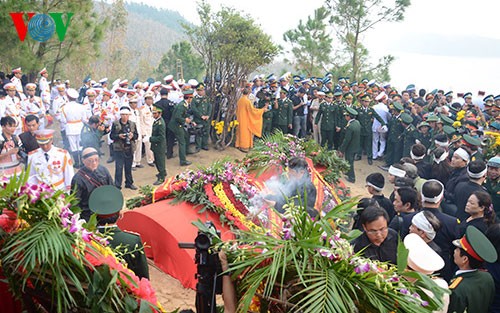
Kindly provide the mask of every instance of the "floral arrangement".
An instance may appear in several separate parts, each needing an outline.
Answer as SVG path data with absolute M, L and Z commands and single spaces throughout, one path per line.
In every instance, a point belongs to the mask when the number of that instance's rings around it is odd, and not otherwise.
M 484 153 L 485 160 L 495 156 L 500 154 L 500 133 L 495 131 L 489 130 L 490 131 L 485 131 L 484 133 L 487 139 L 487 144 Z
M 75 198 L 44 184 L 34 185 L 26 183 L 28 174 L 24 172 L 20 177 L 14 177 L 9 181 L 1 181 L 0 186 L 0 270 L 6 278 L 9 288 L 17 299 L 21 299 L 25 309 L 29 311 L 67 312 L 77 310 L 81 312 L 137 312 L 161 310 L 152 287 L 147 279 L 140 279 L 131 271 L 124 264 L 107 245 L 106 239 L 90 230 L 95 228 L 95 222 L 85 223 L 74 206 Z
M 321 146 L 313 140 L 309 140 L 301 139 L 289 134 L 284 134 L 278 130 L 268 136 L 264 136 L 262 140 L 256 142 L 254 147 L 247 155 L 243 161 L 246 167 L 250 170 L 264 170 L 271 165 L 278 165 L 286 167 L 290 158 L 295 157 L 310 157 L 315 165 L 326 168 L 320 172 L 326 181 L 331 184 L 337 184 L 342 174 L 348 171 L 349 165 L 344 159 L 339 157 L 335 151 L 329 150 Z
M 216 132 L 217 135 L 221 135 L 223 133 L 224 127 L 224 121 L 222 121 L 216 122 L 214 119 L 211 124 L 214 128 Z M 236 128 L 239 124 L 237 120 L 234 120 L 230 122 L 228 127 L 227 128 L 227 132 L 230 132 L 231 130 Z
M 371 260 L 354 253 L 349 241 L 359 235 L 359 231 L 344 233 L 339 230 L 332 221 L 347 218 L 356 203 L 351 201 L 337 206 L 325 215 L 314 220 L 309 217 L 304 207 L 295 207 L 291 202 L 283 218 L 283 229 L 279 237 L 257 232 L 240 232 L 238 239 L 220 244 L 219 248 L 224 249 L 230 264 L 229 269 L 237 286 L 239 312 L 366 312 L 431 312 L 443 306 L 442 297 L 446 291 L 437 286 L 428 276 L 406 269 L 407 251 L 401 243 L 398 249 L 398 267 Z M 428 296 L 423 289 L 433 292 L 433 296 Z

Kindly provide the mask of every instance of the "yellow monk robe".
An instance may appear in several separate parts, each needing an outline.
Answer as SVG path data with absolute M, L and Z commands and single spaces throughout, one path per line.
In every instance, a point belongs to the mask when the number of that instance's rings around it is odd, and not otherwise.
M 243 95 L 238 101 L 237 104 L 236 115 L 238 123 L 239 123 L 236 132 L 236 142 L 235 147 L 243 149 L 249 149 L 253 147 L 253 136 L 261 137 L 262 133 L 263 119 L 264 108 L 260 109 L 255 108 L 252 104 L 250 100 L 247 95 Z

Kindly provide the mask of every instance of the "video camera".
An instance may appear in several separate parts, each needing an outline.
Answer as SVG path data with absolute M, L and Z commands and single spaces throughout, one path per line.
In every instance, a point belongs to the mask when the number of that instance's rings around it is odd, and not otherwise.
M 216 294 L 222 294 L 222 277 L 218 274 L 222 274 L 222 267 L 218 255 L 218 251 L 211 249 L 213 241 L 213 234 L 207 231 L 202 231 L 200 230 L 193 243 L 178 243 L 178 246 L 183 249 L 196 249 L 195 260 L 195 264 L 197 264 L 197 272 L 194 277 L 198 280 L 196 287 L 196 298 L 195 304 L 197 313 L 216 313 Z M 220 238 L 220 232 L 216 230 L 215 225 L 210 220 L 204 223 L 206 229 L 214 229 L 216 233 Z
M 200 124 L 196 124 L 195 126 L 191 123 L 190 123 L 186 125 L 186 131 L 187 131 L 189 135 L 197 135 L 201 134 L 202 131 L 204 126 Z

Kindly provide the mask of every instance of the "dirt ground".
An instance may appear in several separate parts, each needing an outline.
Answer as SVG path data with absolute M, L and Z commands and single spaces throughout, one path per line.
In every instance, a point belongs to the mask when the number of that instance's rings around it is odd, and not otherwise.
M 168 313 L 178 308 L 185 309 L 190 308 L 194 310 L 195 294 L 194 290 L 184 288 L 177 280 L 166 274 L 154 266 L 153 262 L 150 259 L 150 274 L 151 282 L 156 291 L 158 298 L 160 302 Z M 211 164 L 215 161 L 225 158 L 236 159 L 242 159 L 245 154 L 234 148 L 228 148 L 223 151 L 217 151 L 212 148 L 208 151 L 202 151 L 196 154 L 188 155 L 188 159 L 194 163 L 188 167 L 180 167 L 178 157 L 166 161 L 168 176 L 175 175 L 189 168 L 196 168 L 199 166 L 206 166 Z M 365 189 L 365 179 L 368 174 L 375 172 L 383 173 L 387 177 L 385 172 L 379 169 L 377 165 L 382 165 L 382 161 L 374 161 L 373 165 L 368 165 L 365 157 L 360 161 L 355 162 L 356 183 L 352 184 L 345 181 L 345 183 L 351 190 L 351 195 L 369 196 Z M 144 158 L 141 163 L 145 166 L 133 172 L 134 182 L 136 186 L 140 186 L 153 183 L 156 179 L 156 168 L 148 166 Z M 138 195 L 138 191 L 134 191 L 127 189 L 122 189 L 125 198 L 129 198 Z M 106 165 L 107 155 L 102 158 L 101 163 L 109 169 L 112 175 L 114 175 L 114 163 Z M 386 183 L 385 194 L 387 195 L 391 192 Z M 107 153 L 107 148 L 102 149 Z M 176 151 L 176 146 L 173 151 Z

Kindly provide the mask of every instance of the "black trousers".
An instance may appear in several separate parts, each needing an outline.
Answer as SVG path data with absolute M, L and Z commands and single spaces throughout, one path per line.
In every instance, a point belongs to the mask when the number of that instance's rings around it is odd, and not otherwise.
M 133 159 L 133 155 L 131 151 L 114 151 L 115 167 L 115 185 L 120 189 L 122 184 L 123 170 L 125 173 L 125 186 L 129 186 L 133 185 L 132 168 Z
M 175 141 L 175 135 L 167 126 L 166 133 L 166 156 L 168 157 L 172 157 L 173 155 L 173 149 Z

